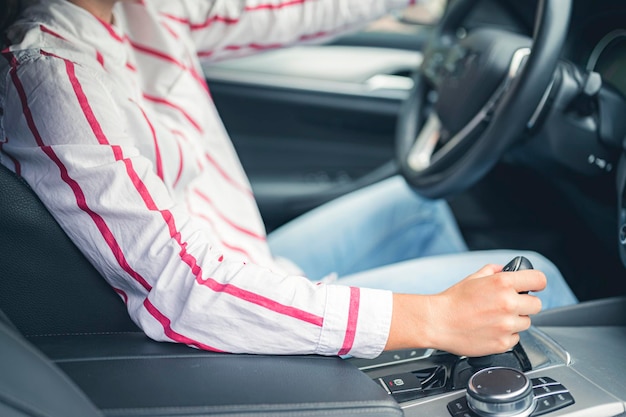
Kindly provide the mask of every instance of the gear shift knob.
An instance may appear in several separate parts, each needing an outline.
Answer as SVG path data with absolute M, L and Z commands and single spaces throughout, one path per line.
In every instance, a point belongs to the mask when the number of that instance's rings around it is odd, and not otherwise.
M 517 271 L 519 270 L 534 269 L 532 264 L 526 257 L 522 256 L 517 256 L 511 260 L 508 264 L 504 266 L 502 271 L 505 272 Z
M 503 267 L 502 272 L 511 272 L 528 269 L 534 269 L 532 264 L 526 257 L 522 256 L 517 256 L 508 263 Z M 494 355 L 486 355 L 488 356 L 472 357 L 468 357 L 468 363 L 473 369 L 477 370 L 482 369 L 493 366 L 493 361 Z

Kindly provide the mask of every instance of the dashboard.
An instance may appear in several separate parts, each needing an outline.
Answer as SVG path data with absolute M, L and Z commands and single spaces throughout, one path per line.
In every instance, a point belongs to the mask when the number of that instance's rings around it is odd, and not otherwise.
M 620 0 L 600 0 L 596 1 L 574 0 L 568 36 L 562 54 L 562 58 L 569 61 L 582 68 L 598 71 L 605 81 L 613 85 L 621 92 L 626 94 L 626 58 L 626 5 Z M 486 25 L 505 29 L 530 36 L 532 32 L 534 17 L 537 0 L 518 2 L 510 0 L 503 1 L 483 0 L 470 17 L 466 24 L 469 29 Z
M 626 9 L 623 2 L 612 0 L 590 2 L 584 1 L 575 1 L 567 47 L 563 55 L 585 69 L 595 71 L 601 74 L 604 81 L 612 85 L 619 90 L 622 94 L 626 95 Z
M 616 88 L 619 92 L 626 96 L 626 30 L 622 29 L 616 29 L 606 34 L 595 46 L 590 54 L 585 67 L 589 71 L 594 71 L 599 73 L 604 81 Z

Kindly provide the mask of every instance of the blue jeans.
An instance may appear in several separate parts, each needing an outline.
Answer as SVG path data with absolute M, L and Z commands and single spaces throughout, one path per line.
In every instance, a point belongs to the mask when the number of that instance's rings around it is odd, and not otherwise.
M 543 271 L 548 279 L 548 288 L 537 294 L 542 300 L 544 309 L 577 303 L 577 299 L 554 264 L 535 252 L 506 250 L 469 252 L 448 205 L 442 200 L 431 200 L 420 197 L 405 182 L 403 178 L 397 176 L 342 197 L 305 214 L 274 231 L 267 238 L 274 256 L 285 258 L 295 263 L 309 279 L 318 280 L 335 273 L 341 284 L 390 290 L 395 292 L 428 294 L 440 292 L 489 263 L 504 265 L 517 255 L 524 255 L 532 262 L 535 268 Z

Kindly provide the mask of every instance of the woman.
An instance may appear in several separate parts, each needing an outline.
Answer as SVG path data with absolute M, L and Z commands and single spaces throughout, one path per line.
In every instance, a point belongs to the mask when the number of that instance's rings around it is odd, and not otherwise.
M 393 178 L 337 200 L 281 228 L 267 237 L 248 181 L 215 108 L 201 72 L 200 60 L 212 61 L 305 41 L 319 41 L 359 26 L 395 7 L 406 7 L 408 0 L 203 1 L 199 0 L 54 0 L 36 2 L 23 11 L 21 19 L 7 30 L 0 93 L 2 100 L 2 163 L 26 179 L 57 220 L 127 304 L 131 317 L 150 337 L 217 351 L 281 354 L 316 354 L 374 357 L 384 349 L 431 347 L 465 355 L 482 355 L 512 348 L 542 305 L 538 296 L 519 293 L 544 290 L 547 279 L 542 271 L 501 272 L 501 267 L 490 263 L 457 284 L 458 278 L 488 262 L 506 263 L 513 252 L 468 253 L 445 202 L 424 200 L 413 193 L 400 178 Z M 541 295 L 550 307 L 577 301 L 552 264 L 537 254 L 528 254 L 539 268 L 551 273 L 549 288 Z

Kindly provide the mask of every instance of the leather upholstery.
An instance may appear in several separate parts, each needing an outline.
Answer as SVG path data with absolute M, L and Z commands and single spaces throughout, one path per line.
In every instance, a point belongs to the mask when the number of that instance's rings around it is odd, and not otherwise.
M 2 351 L 0 358 L 0 415 L 7 417 L 38 417 L 42 416 L 53 417 L 98 417 L 102 415 L 84 394 L 78 389 L 74 383 L 53 364 L 12 329 L 0 321 L 0 344 Z
M 178 344 L 155 342 L 138 333 L 36 337 L 29 339 L 70 377 L 105 414 L 119 417 L 186 416 L 228 416 L 253 417 L 268 416 L 315 417 L 399 417 L 403 415 L 398 403 L 373 380 L 348 362 L 337 357 L 240 355 L 214 353 L 195 349 Z
M 121 300 L 70 240 L 27 184 L 4 166 L 0 166 L 0 307 L 23 335 L 136 331 L 137 327 L 131 321 Z

